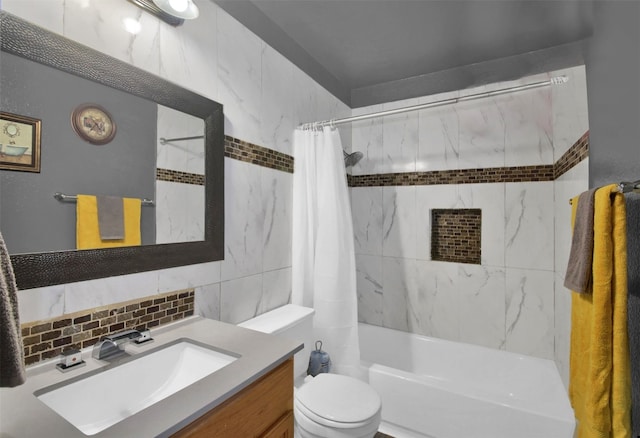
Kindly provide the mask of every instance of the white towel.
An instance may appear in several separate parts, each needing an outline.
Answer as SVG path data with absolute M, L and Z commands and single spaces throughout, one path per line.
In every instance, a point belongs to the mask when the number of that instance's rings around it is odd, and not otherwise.
M 14 387 L 22 384 L 25 380 L 24 355 L 19 317 L 17 295 L 17 288 L 10 258 L 2 235 L 0 232 L 0 387 Z

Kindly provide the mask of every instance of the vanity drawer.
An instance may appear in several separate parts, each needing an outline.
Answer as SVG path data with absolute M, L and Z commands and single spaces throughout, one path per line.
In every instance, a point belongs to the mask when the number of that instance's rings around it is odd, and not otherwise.
M 293 423 L 294 425 L 294 416 L 293 411 L 289 411 L 268 430 L 260 438 L 293 438 L 294 436 Z

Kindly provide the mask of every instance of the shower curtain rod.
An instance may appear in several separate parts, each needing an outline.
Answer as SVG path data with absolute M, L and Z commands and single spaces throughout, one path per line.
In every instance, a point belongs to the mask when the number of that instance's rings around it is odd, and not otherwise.
M 316 128 L 326 126 L 332 126 L 364 120 L 413 111 L 451 104 L 483 98 L 538 88 L 546 86 L 562 84 L 568 82 L 568 77 L 564 76 L 558 76 L 545 81 L 538 82 L 486 92 L 460 97 L 400 108 L 345 118 L 306 123 L 299 125 L 299 128 L 305 129 Z

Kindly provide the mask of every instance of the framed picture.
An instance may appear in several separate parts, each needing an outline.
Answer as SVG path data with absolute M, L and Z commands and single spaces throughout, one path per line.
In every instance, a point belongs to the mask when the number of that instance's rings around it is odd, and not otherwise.
M 0 112 L 0 169 L 33 172 L 40 172 L 41 120 L 14 114 Z

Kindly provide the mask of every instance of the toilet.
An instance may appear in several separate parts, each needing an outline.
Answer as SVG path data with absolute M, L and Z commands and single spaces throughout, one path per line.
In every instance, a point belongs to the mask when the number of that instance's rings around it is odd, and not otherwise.
M 307 376 L 306 372 L 309 361 L 309 356 L 314 344 L 313 333 L 313 309 L 291 304 L 288 304 L 237 325 L 246 328 L 304 342 L 304 349 L 294 355 L 294 413 L 296 438 L 370 438 L 376 434 L 381 420 L 381 400 L 376 391 L 366 383 L 350 376 L 327 373 L 321 373 L 315 377 Z

